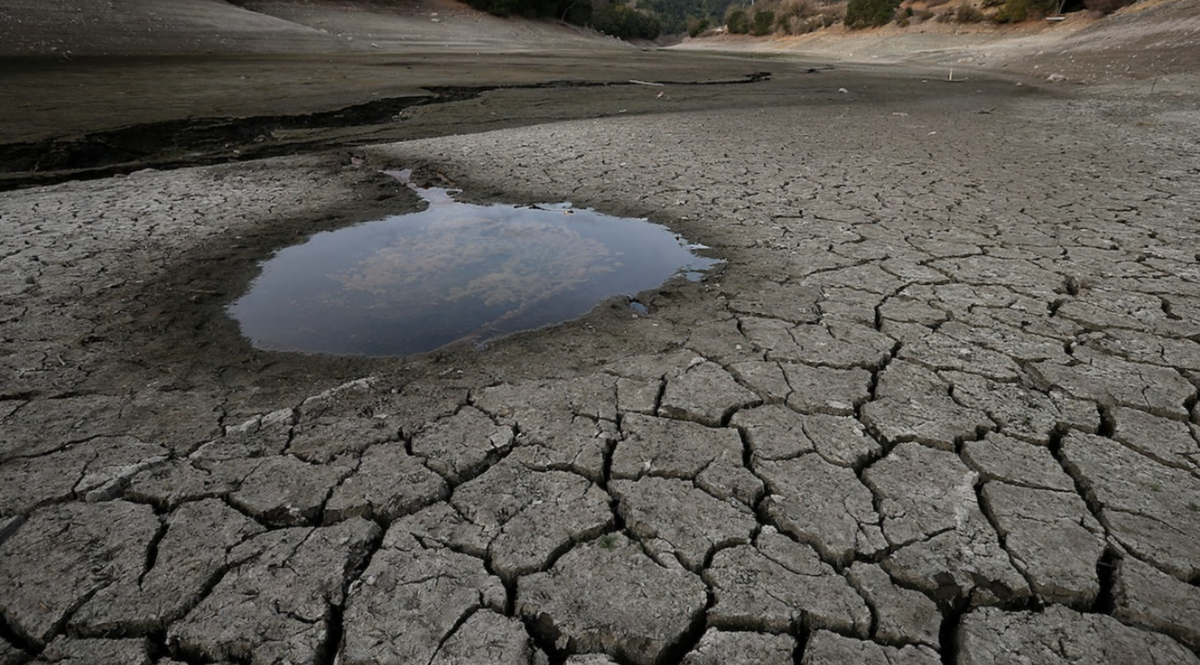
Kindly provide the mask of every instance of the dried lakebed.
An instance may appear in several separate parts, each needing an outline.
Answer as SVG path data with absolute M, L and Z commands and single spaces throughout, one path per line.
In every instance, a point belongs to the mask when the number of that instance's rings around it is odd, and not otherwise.
M 409 359 L 335 359 L 253 350 L 223 313 L 271 248 L 417 201 L 398 184 L 336 156 L 297 157 L 64 184 L 0 194 L 3 398 L 0 402 L 0 662 L 123 662 L 902 663 L 1197 663 L 1200 636 L 1200 485 L 1197 396 L 1200 374 L 1200 116 L 1177 100 L 976 94 L 969 84 L 883 100 L 849 89 L 838 102 L 585 120 L 364 148 L 361 158 L 380 169 L 420 163 L 417 174 L 445 173 L 480 202 L 569 200 L 613 215 L 646 216 L 729 258 L 719 279 L 652 290 L 636 319 L 625 305 L 602 308 L 561 327 Z

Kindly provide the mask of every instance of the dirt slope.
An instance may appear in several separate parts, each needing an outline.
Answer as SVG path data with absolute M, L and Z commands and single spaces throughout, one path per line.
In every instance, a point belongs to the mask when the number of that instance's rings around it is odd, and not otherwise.
M 930 21 L 904 29 L 890 25 L 879 29 L 848 31 L 840 26 L 796 37 L 776 38 L 753 38 L 733 36 L 687 40 L 676 48 L 687 49 L 761 52 L 880 64 L 905 63 L 925 65 L 966 75 L 976 72 L 1043 79 L 1064 77 L 1069 82 L 1127 87 L 1132 81 L 1159 79 L 1154 88 L 1159 92 L 1166 90 L 1186 94 L 1200 89 L 1200 4 L 1192 0 L 1145 0 L 1104 18 L 1080 11 L 1057 23 L 1034 21 L 1015 26 L 942 24 Z
M 1064 37 L 1059 45 L 1059 54 L 1072 58 L 1096 61 L 1102 71 L 1119 74 L 1166 76 L 1200 73 L 1200 4 L 1192 0 L 1151 0 L 1133 5 L 1103 20 L 1097 21 L 1074 33 Z
M 390 51 L 430 48 L 467 51 L 540 49 L 602 44 L 617 45 L 617 41 L 555 23 L 493 17 L 451 0 L 429 0 L 384 4 L 323 0 L 250 0 L 236 5 L 220 0 L 11 0 L 0 6 L 0 56 L 56 55 L 68 57 L 185 54 L 237 54 Z
M 10 0 L 0 7 L 0 56 L 27 55 L 131 55 L 230 52 L 237 51 L 254 53 L 345 49 L 345 44 L 333 36 L 315 29 L 270 16 L 242 9 L 220 0 L 104 0 L 89 2 L 81 0 Z
M 393 52 L 427 48 L 442 50 L 539 50 L 578 47 L 594 48 L 598 45 L 625 46 L 616 40 L 560 23 L 493 16 L 453 0 L 411 0 L 406 2 L 376 3 L 347 0 L 245 0 L 238 3 L 245 8 L 334 35 L 353 48 Z

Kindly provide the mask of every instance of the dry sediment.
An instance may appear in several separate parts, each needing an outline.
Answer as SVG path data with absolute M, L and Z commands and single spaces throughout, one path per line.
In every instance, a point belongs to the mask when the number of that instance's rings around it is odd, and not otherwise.
M 123 662 L 480 662 L 657 663 L 758 662 L 1200 662 L 1200 411 L 1200 156 L 1200 114 L 1175 100 L 1022 94 L 1010 83 L 970 83 L 904 96 L 857 88 L 849 75 L 829 101 L 592 119 L 370 147 L 358 169 L 341 155 L 288 158 L 70 183 L 0 194 L 0 366 L 0 617 L 0 662 L 72 662 L 99 654 Z M 569 201 L 611 213 L 645 215 L 709 246 L 729 263 L 700 284 L 677 282 L 640 296 L 646 315 L 615 299 L 578 321 L 501 340 L 484 349 L 454 348 L 416 359 L 324 359 L 252 350 L 222 313 L 267 251 L 314 231 L 416 204 L 372 168 L 409 167 L 453 179 L 472 200 Z

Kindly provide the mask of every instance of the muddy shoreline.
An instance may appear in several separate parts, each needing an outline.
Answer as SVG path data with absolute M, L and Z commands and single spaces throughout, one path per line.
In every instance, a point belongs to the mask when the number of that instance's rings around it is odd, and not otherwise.
M 936 108 L 940 114 L 980 114 L 1045 93 L 1004 80 L 965 80 L 950 85 L 908 68 L 833 67 L 809 62 L 708 55 L 637 53 L 624 68 L 569 66 L 576 79 L 503 84 L 477 88 L 427 86 L 427 96 L 380 100 L 346 108 L 294 116 L 171 120 L 44 142 L 35 149 L 62 155 L 64 169 L 3 174 L 8 188 L 71 178 L 101 187 L 107 174 L 116 173 L 125 192 L 137 182 L 167 182 L 175 172 L 222 180 L 247 168 L 284 187 L 292 162 L 306 163 L 304 179 L 328 180 L 348 192 L 328 202 L 293 200 L 248 226 L 241 222 L 167 257 L 141 258 L 162 266 L 149 278 L 123 260 L 118 270 L 134 272 L 89 304 L 100 310 L 137 312 L 131 316 L 98 314 L 101 331 L 89 334 L 83 343 L 91 364 L 105 365 L 105 358 L 136 358 L 139 368 L 188 374 L 188 382 L 202 386 L 212 380 L 274 384 L 301 392 L 311 376 L 336 384 L 390 365 L 407 373 L 432 362 L 431 373 L 461 354 L 469 365 L 478 350 L 453 348 L 415 359 L 373 359 L 264 352 L 252 349 L 223 310 L 244 290 L 262 262 L 275 251 L 321 231 L 412 210 L 416 199 L 381 170 L 411 167 L 422 184 L 459 186 L 466 201 L 514 203 L 568 201 L 610 214 L 650 218 L 707 245 L 709 229 L 697 219 L 680 219 L 673 209 L 631 202 L 614 190 L 600 200 L 547 192 L 523 192 L 517 183 L 503 184 L 503 179 L 478 182 L 469 169 L 451 169 L 435 159 L 379 158 L 376 146 L 387 141 L 463 136 L 516 127 L 539 134 L 537 127 L 551 122 L 590 119 L 635 123 L 653 117 L 692 113 L 725 113 L 734 122 L 768 112 L 882 114 L 878 109 L 911 103 Z M 599 326 L 615 339 L 627 325 L 624 303 L 614 303 L 567 327 L 586 337 Z M 559 76 L 565 64 L 546 57 L 554 66 L 547 71 L 521 70 L 520 80 Z M 46 396 L 83 389 L 83 385 L 46 391 L 9 388 L 8 395 Z M 705 287 L 680 283 L 663 289 L 665 298 L 685 297 L 675 291 L 699 294 Z M 569 350 L 563 358 L 540 366 L 590 366 L 597 358 L 572 358 Z M 453 64 L 439 63 L 424 74 L 455 80 Z M 870 131 L 884 131 L 904 115 L 881 115 Z M 653 87 L 629 76 L 651 71 L 661 75 Z M 113 369 L 100 371 L 96 387 L 113 385 Z M 541 336 L 534 332 L 500 344 L 520 346 Z M 100 165 L 80 170 L 72 158 L 99 160 Z M 204 211 L 218 221 L 238 210 Z M 73 121 L 85 127 L 94 116 L 76 115 Z M 282 152 L 304 156 L 255 159 Z M 527 352 L 547 353 L 537 341 Z M 154 69 L 138 63 L 135 70 L 146 74 Z M 191 166 L 215 163 L 213 167 L 196 172 Z M 802 131 L 821 133 L 819 125 Z M 118 379 L 120 385 L 142 379 Z
M 571 92 L 586 88 L 632 87 L 645 84 L 608 79 L 600 72 L 574 80 L 547 80 L 476 86 L 425 85 L 411 95 L 377 99 L 339 108 L 299 113 L 234 117 L 191 117 L 140 123 L 135 113 L 123 118 L 134 124 L 106 130 L 93 131 L 93 116 L 61 119 L 71 130 L 58 125 L 57 130 L 64 133 L 33 142 L 19 142 L 0 145 L 0 190 L 128 173 L 145 168 L 168 169 L 308 153 L 433 136 L 452 130 L 458 133 L 546 122 L 546 116 L 521 116 L 518 110 L 504 110 L 504 94 L 542 91 L 560 105 L 552 119 L 605 116 L 606 111 L 595 104 L 597 95 L 591 91 Z M 769 80 L 770 72 L 752 72 L 720 78 L 720 72 L 700 71 L 680 71 L 697 76 L 694 80 L 657 79 L 655 84 L 679 90 L 700 90 L 704 86 L 726 87 Z M 496 103 L 489 115 L 505 114 L 504 120 L 449 111 L 435 122 L 412 122 L 418 106 L 471 102 L 489 94 Z M 631 97 L 626 91 L 606 90 L 599 94 L 609 101 Z M 18 121 L 8 128 L 10 136 L 22 135 L 23 129 Z M 9 65 L 14 69 L 37 71 L 39 63 L 21 63 L 24 67 Z M 105 68 L 138 69 L 127 63 L 105 63 Z M 715 90 L 713 97 L 730 97 L 726 89 Z M 664 109 L 644 109 L 644 104 L 634 112 L 656 112 Z M 399 67 L 393 61 L 373 66 Z M 153 88 L 153 80 L 142 83 Z M 583 98 L 571 102 L 570 95 Z

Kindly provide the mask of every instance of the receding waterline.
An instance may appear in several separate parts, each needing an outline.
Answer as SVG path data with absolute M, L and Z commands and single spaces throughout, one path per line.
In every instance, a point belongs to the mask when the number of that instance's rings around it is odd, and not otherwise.
M 618 218 L 564 204 L 482 206 L 456 202 L 448 189 L 417 189 L 429 205 L 425 210 L 317 234 L 302 244 L 284 249 L 267 261 L 247 292 L 228 309 L 252 344 L 261 349 L 341 355 L 402 356 L 423 353 L 463 340 L 480 344 L 519 331 L 535 329 L 579 318 L 605 299 L 652 289 L 680 273 L 694 280 L 721 261 L 692 253 L 695 249 L 665 227 L 640 219 Z

